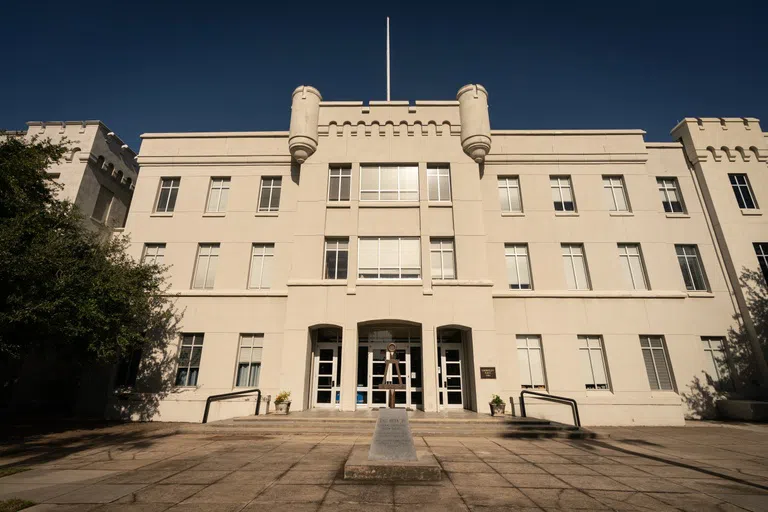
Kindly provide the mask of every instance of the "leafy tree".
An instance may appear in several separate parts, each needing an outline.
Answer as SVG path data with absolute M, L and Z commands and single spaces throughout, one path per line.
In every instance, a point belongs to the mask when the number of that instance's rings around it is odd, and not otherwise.
M 125 236 L 108 236 L 88 230 L 77 207 L 69 201 L 56 199 L 57 186 L 45 170 L 62 159 L 67 143 L 55 144 L 48 140 L 5 137 L 0 134 L 0 382 L 7 390 L 24 360 L 37 354 L 55 354 L 58 363 L 67 365 L 75 373 L 90 365 L 115 362 L 141 348 L 155 350 L 173 334 L 176 315 L 166 291 L 162 267 L 133 261 L 125 252 L 128 242 Z

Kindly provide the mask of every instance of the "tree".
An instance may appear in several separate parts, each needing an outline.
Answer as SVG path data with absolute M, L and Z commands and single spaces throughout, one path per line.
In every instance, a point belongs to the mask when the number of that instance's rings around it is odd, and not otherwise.
M 135 261 L 126 254 L 127 238 L 123 236 L 107 236 L 87 230 L 77 207 L 70 202 L 56 198 L 57 185 L 45 171 L 61 159 L 67 144 L 55 144 L 47 140 L 27 140 L 17 137 L 0 137 L 0 377 L 0 382 L 7 390 L 13 380 L 19 378 L 19 370 L 26 358 L 54 354 L 58 364 L 67 366 L 70 377 L 76 379 L 82 369 L 94 364 L 114 363 L 138 349 L 156 350 L 172 336 L 177 317 L 166 291 L 162 267 Z

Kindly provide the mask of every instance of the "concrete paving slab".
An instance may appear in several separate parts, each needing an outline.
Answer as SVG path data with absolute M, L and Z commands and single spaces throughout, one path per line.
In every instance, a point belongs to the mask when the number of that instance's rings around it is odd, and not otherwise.
M 84 486 L 65 494 L 50 499 L 45 501 L 53 503 L 109 503 L 129 494 L 141 488 L 145 484 L 107 484 L 95 483 L 95 484 Z

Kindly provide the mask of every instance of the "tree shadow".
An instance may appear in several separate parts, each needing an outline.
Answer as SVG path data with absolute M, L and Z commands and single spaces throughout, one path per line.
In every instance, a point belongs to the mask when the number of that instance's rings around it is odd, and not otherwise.
M 681 394 L 690 412 L 690 417 L 696 419 L 713 419 L 718 417 L 716 402 L 723 399 L 737 399 L 750 400 L 759 398 L 765 394 L 765 390 L 761 389 L 756 360 L 741 314 L 733 315 L 734 325 L 729 329 L 725 343 L 725 357 L 715 361 L 717 376 L 702 371 L 704 379 L 696 375 L 688 387 L 688 391 Z M 760 357 L 768 358 L 768 286 L 762 272 L 744 268 L 739 278 L 741 287 L 744 292 L 748 310 L 756 331 L 761 351 Z

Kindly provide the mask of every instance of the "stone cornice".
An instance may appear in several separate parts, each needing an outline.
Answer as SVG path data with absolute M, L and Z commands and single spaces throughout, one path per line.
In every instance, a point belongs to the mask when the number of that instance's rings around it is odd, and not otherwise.
M 647 162 L 648 158 L 648 153 L 552 153 L 540 154 L 489 154 L 484 161 L 488 165 L 495 165 L 513 163 L 538 164 L 609 164 L 624 163 L 639 164 Z
M 190 138 L 288 138 L 289 131 L 260 131 L 258 132 L 190 132 L 168 133 L 145 133 L 140 136 L 143 139 L 167 139 Z
M 202 156 L 198 155 L 190 156 L 138 156 L 138 162 L 140 166 L 172 166 L 176 165 L 193 166 L 236 165 L 291 165 L 291 157 L 288 153 L 279 155 L 210 155 Z

